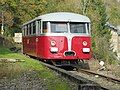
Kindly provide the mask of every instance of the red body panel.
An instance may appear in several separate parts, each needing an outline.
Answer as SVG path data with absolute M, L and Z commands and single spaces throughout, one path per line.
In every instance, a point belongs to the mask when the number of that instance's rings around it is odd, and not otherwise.
M 91 44 L 90 37 L 84 36 L 74 36 L 71 41 L 71 51 L 74 51 L 76 53 L 75 56 L 65 56 L 64 53 L 66 51 L 68 51 L 68 40 L 66 36 L 35 36 L 31 37 L 23 37 L 23 53 L 25 53 L 29 55 L 34 56 L 39 58 L 48 60 L 50 59 L 59 60 L 57 59 L 66 60 L 64 59 L 69 60 L 84 59 L 90 59 L 91 57 L 91 49 L 89 53 L 85 53 L 81 50 L 84 48 L 90 48 L 91 46 Z M 59 48 L 58 49 L 58 52 L 56 53 L 51 53 L 50 50 L 51 46 L 52 48 L 51 44 L 51 40 L 52 41 L 54 40 L 56 43 L 55 47 Z M 87 46 L 83 46 L 83 41 L 86 41 L 87 42 Z
M 23 53 L 34 56 L 38 56 L 36 54 L 36 48 L 37 50 L 36 45 L 36 37 L 24 37 L 23 40 Z
M 37 51 L 38 49 L 37 54 L 39 58 L 50 59 L 63 59 L 64 57 L 63 53 L 65 52 L 63 51 L 66 51 L 68 47 L 67 46 L 66 44 L 67 40 L 65 37 L 57 37 L 53 36 L 55 37 L 52 37 L 48 36 L 50 37 L 46 36 L 39 36 L 41 37 L 37 37 L 39 41 L 38 40 L 37 47 Z M 58 47 L 58 53 L 52 53 L 50 52 L 51 44 L 49 43 L 53 40 L 57 42 L 55 47 Z
M 72 50 L 76 52 L 77 58 L 82 59 L 90 59 L 91 57 L 91 50 L 90 51 L 89 53 L 85 53 L 81 50 L 84 48 L 90 48 L 91 49 L 91 44 L 91 42 L 90 37 L 80 36 L 82 37 L 79 36 L 77 36 L 73 38 L 72 41 Z M 83 46 L 83 41 L 86 41 L 87 43 L 87 45 L 85 46 Z

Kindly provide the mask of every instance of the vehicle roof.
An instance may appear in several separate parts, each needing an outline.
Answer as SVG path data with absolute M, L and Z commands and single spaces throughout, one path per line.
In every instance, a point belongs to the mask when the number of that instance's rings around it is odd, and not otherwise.
M 50 21 L 54 22 L 52 21 L 57 22 L 90 22 L 90 19 L 86 16 L 79 14 L 68 12 L 54 12 L 56 13 L 52 13 L 41 15 L 30 21 L 24 24 L 24 25 L 33 21 L 41 19 L 43 21 Z

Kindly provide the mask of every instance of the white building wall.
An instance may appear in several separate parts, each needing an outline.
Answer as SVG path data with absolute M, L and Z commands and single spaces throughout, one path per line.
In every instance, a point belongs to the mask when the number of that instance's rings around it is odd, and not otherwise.
M 120 59 L 120 26 L 117 26 L 118 31 L 117 32 L 113 30 L 111 30 L 111 36 L 112 34 L 111 41 L 111 46 L 113 47 L 113 51 L 114 53 L 115 51 Z
M 22 43 L 22 33 L 15 33 L 14 40 L 14 42 L 18 43 Z

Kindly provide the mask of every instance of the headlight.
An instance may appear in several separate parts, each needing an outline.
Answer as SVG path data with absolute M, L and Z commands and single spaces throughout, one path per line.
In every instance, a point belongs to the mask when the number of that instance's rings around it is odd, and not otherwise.
M 55 46 L 56 44 L 56 42 L 55 41 L 51 41 L 51 46 Z
M 83 41 L 83 46 L 87 46 L 88 43 L 85 41 Z

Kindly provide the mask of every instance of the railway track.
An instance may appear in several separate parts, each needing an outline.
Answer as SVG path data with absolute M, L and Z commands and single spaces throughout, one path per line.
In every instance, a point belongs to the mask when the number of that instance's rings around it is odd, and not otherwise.
M 78 86 L 78 90 L 110 90 L 108 88 L 104 87 L 101 86 L 97 83 L 82 76 L 76 74 L 72 72 L 68 71 L 65 70 L 54 66 L 43 62 L 40 63 L 43 64 L 43 65 L 48 67 L 49 68 L 53 70 L 62 76 L 77 84 Z
M 92 71 L 83 69 L 79 69 L 79 71 L 85 73 L 93 75 L 98 75 L 98 76 L 103 78 L 109 81 L 111 81 L 115 83 L 120 84 L 120 79 L 115 78 L 107 76 L 97 73 L 96 73 Z
M 89 70 L 81 69 L 78 71 L 70 71 L 70 72 L 75 74 L 78 75 L 83 76 L 88 79 L 93 81 L 99 84 L 101 87 L 102 88 L 110 90 L 120 90 L 120 80 L 116 78 L 111 77 L 100 74 Z

